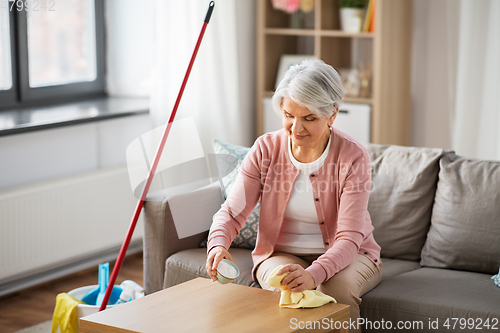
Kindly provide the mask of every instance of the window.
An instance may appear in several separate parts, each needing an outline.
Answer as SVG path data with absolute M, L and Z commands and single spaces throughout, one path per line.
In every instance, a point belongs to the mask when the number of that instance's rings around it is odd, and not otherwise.
M 0 109 L 49 104 L 77 99 L 90 96 L 104 95 L 104 29 L 103 0 L 66 0 L 62 1 L 48 0 L 0 0 Z

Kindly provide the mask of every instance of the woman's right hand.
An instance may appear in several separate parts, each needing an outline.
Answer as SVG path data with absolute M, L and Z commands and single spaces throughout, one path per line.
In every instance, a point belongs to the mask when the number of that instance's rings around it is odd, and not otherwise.
M 233 258 L 229 253 L 227 249 L 222 246 L 215 246 L 207 253 L 206 269 L 209 276 L 213 282 L 217 281 L 217 274 L 216 270 L 218 266 L 222 259 L 227 259 L 234 262 Z

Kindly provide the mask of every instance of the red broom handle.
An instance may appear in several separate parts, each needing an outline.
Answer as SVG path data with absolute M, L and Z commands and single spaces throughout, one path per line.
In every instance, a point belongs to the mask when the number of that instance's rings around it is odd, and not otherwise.
M 142 209 L 144 205 L 146 196 L 149 190 L 151 184 L 169 133 L 177 111 L 182 96 L 199 48 L 215 5 L 215 1 L 211 1 L 200 33 L 193 53 L 175 103 L 171 115 L 161 139 L 159 146 L 157 150 L 145 184 L 138 202 L 128 230 L 112 272 L 102 303 L 99 310 L 100 311 L 105 309 L 109 300 L 112 290 L 121 267 L 132 236 Z

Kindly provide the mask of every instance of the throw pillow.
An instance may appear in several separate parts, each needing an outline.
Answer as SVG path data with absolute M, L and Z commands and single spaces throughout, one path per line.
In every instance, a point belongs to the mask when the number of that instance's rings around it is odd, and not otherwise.
M 456 269 L 493 274 L 497 272 L 500 265 L 500 162 L 484 161 L 464 158 L 452 153 L 448 153 L 441 159 L 439 176 L 433 209 L 430 228 L 425 245 L 422 251 L 421 265 L 431 267 Z
M 374 238 L 381 247 L 381 257 L 418 261 L 429 228 L 433 201 L 437 181 L 438 167 L 438 162 L 443 153 L 443 149 L 422 148 L 412 147 L 368 145 L 367 149 L 372 159 L 372 186 L 369 199 L 368 208 L 374 227 Z
M 370 143 L 369 143 L 365 145 L 365 146 L 369 154 L 370 159 L 372 162 L 376 160 L 388 147 L 391 147 L 388 145 L 382 145 Z
M 222 179 L 224 190 L 224 197 L 227 198 L 237 177 L 239 168 L 241 165 L 244 158 L 250 149 L 251 148 L 244 147 L 223 142 L 218 140 L 214 140 L 213 146 L 215 154 L 229 154 L 234 156 L 237 158 L 238 164 L 234 170 Z M 232 243 L 231 247 L 237 248 L 254 249 L 255 247 L 257 235 L 260 210 L 260 200 L 259 202 L 252 212 L 241 230 L 239 235 L 236 236 Z M 204 240 L 200 245 L 202 247 L 206 247 L 208 241 Z

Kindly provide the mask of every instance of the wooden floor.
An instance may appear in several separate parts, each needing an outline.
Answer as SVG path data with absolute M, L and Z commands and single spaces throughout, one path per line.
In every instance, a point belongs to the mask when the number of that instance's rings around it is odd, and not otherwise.
M 21 329 L 35 325 L 52 319 L 57 294 L 69 291 L 76 288 L 84 286 L 97 284 L 98 278 L 98 270 L 97 267 L 95 269 L 84 271 L 74 275 L 5 297 L 0 299 L 0 333 L 7 333 L 15 332 Z M 130 256 L 125 259 L 117 279 L 118 284 L 125 280 L 132 280 L 143 286 L 143 264 L 142 253 L 134 255 Z M 110 263 L 110 274 L 114 264 Z

